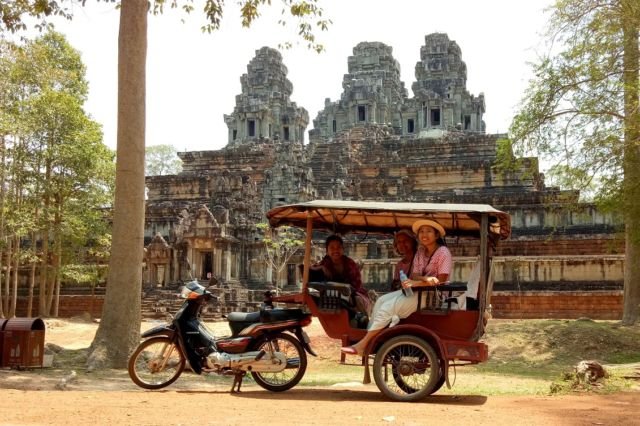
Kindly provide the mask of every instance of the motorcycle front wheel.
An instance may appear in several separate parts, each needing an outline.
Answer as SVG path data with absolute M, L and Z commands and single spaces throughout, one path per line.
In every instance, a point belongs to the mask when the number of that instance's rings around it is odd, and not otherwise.
M 185 359 L 179 347 L 168 337 L 161 336 L 151 338 L 146 340 L 141 343 L 130 357 L 128 365 L 128 372 L 133 382 L 137 385 L 145 389 L 159 389 L 167 386 L 176 381 L 183 371 L 185 367 Z
M 295 386 L 301 380 L 305 373 L 307 365 L 306 353 L 300 343 L 294 336 L 284 333 L 279 333 L 262 339 L 257 342 L 252 349 L 257 351 L 264 350 L 268 353 L 270 350 L 283 353 L 286 357 L 287 361 L 287 365 L 285 369 L 279 372 L 272 373 L 268 372 L 251 372 L 251 375 L 258 385 L 267 390 L 275 392 L 279 392 L 288 390 Z

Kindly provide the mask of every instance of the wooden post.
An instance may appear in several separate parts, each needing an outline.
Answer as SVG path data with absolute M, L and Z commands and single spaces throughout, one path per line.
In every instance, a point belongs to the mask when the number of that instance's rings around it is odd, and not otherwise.
M 306 294 L 308 285 L 309 277 L 309 273 L 311 254 L 311 241 L 313 228 L 312 223 L 312 216 L 310 212 L 307 212 L 306 240 L 305 243 L 304 266 L 303 270 L 302 291 L 303 294 Z

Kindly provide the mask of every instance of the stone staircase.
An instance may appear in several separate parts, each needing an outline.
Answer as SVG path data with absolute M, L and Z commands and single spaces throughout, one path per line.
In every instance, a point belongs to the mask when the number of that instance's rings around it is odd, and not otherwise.
M 182 299 L 178 298 L 179 289 L 171 288 L 155 288 L 143 292 L 141 304 L 142 319 L 149 320 L 167 319 L 178 310 L 182 303 Z
M 224 319 L 222 316 L 232 312 L 253 312 L 259 310 L 261 304 L 263 300 L 263 290 L 250 290 L 240 287 L 232 288 L 220 288 L 213 291 L 219 298 L 218 302 L 214 302 L 202 311 L 202 318 L 206 321 L 220 321 Z M 143 289 L 141 308 L 142 316 L 143 320 L 169 320 L 178 310 L 184 301 L 183 299 L 179 298 L 180 287 L 158 288 Z

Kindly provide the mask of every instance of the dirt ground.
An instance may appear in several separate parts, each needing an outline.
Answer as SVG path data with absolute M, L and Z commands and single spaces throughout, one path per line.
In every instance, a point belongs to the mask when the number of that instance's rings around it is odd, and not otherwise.
M 228 394 L 232 379 L 209 380 L 192 374 L 185 374 L 174 384 L 162 391 L 147 391 L 137 388 L 129 379 L 126 372 L 117 370 L 89 373 L 79 370 L 73 374 L 68 368 L 52 368 L 32 371 L 0 370 L 0 425 L 76 424 L 159 425 L 205 424 L 244 425 L 270 422 L 317 425 L 356 425 L 383 424 L 420 425 L 440 423 L 453 425 L 640 425 L 640 391 L 605 395 L 524 396 L 520 397 L 435 394 L 419 403 L 405 404 L 388 401 L 373 384 L 365 385 L 355 381 L 328 386 L 300 386 L 283 393 L 270 393 L 253 384 L 244 385 L 241 394 Z M 58 345 L 68 350 L 78 350 L 89 346 L 97 325 L 88 321 L 48 320 L 46 332 L 46 342 Z M 308 375 L 317 366 L 338 358 L 338 343 L 326 338 L 315 321 L 308 329 L 319 358 L 309 357 Z M 226 324 L 220 323 L 212 326 L 222 333 L 226 331 Z

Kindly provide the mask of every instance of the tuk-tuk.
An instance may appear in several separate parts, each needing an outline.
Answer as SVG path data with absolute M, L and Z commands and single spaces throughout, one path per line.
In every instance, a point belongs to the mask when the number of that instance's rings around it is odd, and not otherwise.
M 418 310 L 393 327 L 386 328 L 371 340 L 362 358 L 365 369 L 364 383 L 370 382 L 371 359 L 375 383 L 386 396 L 399 401 L 416 401 L 439 390 L 445 382 L 450 388 L 449 367 L 481 363 L 489 358 L 487 345 L 478 340 L 483 336 L 490 314 L 490 301 L 492 286 L 492 251 L 499 240 L 508 238 L 511 230 L 509 215 L 488 205 L 476 204 L 450 204 L 324 200 L 317 200 L 272 208 L 267 214 L 270 227 L 291 226 L 306 230 L 306 235 L 301 292 L 273 297 L 274 302 L 304 305 L 319 320 L 328 337 L 341 340 L 343 347 L 363 339 L 367 329 L 355 326 L 348 304 L 349 284 L 323 281 L 309 281 L 313 231 L 324 231 L 341 235 L 364 234 L 373 238 L 389 237 L 401 229 L 410 229 L 416 220 L 429 219 L 436 221 L 445 228 L 447 244 L 451 247 L 461 244 L 477 256 L 476 283 L 449 283 L 433 287 L 414 288 L 418 293 Z M 471 303 L 456 303 L 466 297 Z

